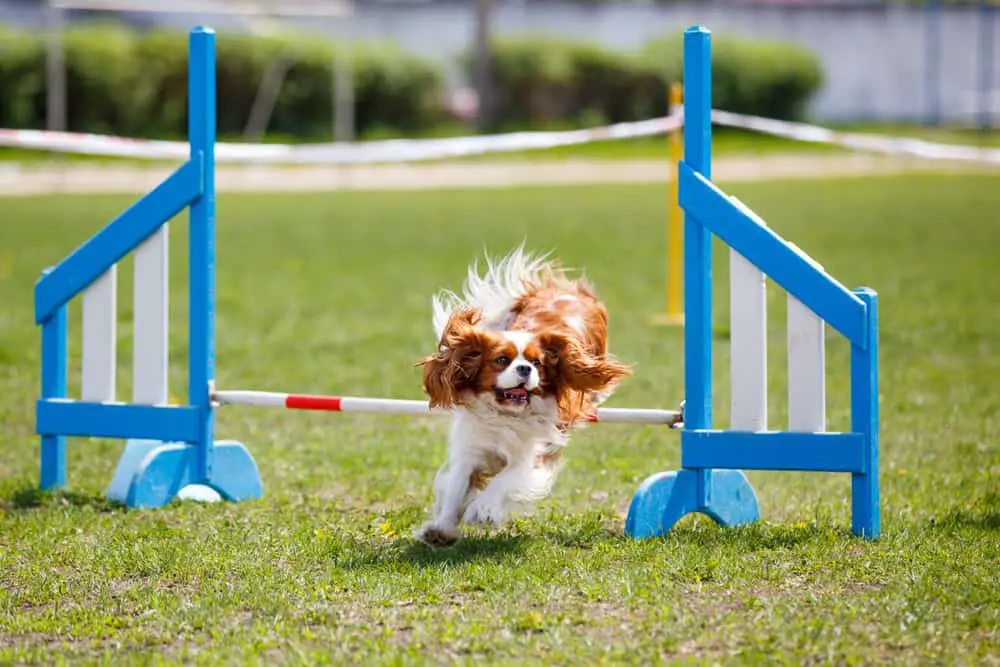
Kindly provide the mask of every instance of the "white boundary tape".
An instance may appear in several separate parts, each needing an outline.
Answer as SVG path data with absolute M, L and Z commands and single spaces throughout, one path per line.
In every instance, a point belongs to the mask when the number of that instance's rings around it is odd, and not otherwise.
M 712 121 L 719 125 L 748 129 L 771 135 L 784 137 L 806 142 L 836 145 L 861 151 L 900 155 L 910 155 L 923 158 L 968 161 L 996 164 L 1000 164 L 1000 148 L 987 148 L 975 146 L 932 142 L 915 138 L 873 134 L 839 132 L 811 124 L 783 121 L 734 113 L 720 110 L 712 110 Z
M 342 144 L 333 143 L 313 144 L 285 144 L 217 143 L 215 156 L 218 163 L 360 164 L 389 163 L 424 161 L 492 153 L 551 148 L 610 140 L 659 135 L 678 127 L 682 124 L 679 116 L 668 116 L 639 121 L 575 130 L 543 132 L 525 132 L 432 139 L 400 139 Z M 104 135 L 28 130 L 0 129 L 0 146 L 15 147 L 55 152 L 148 159 L 187 159 L 190 150 L 188 142 L 137 139 Z
M 525 132 L 432 139 L 400 139 L 342 144 L 262 144 L 221 142 L 216 144 L 216 160 L 221 163 L 294 164 L 315 164 L 338 165 L 415 162 L 496 153 L 549 148 L 664 134 L 684 124 L 681 111 L 674 115 L 569 131 Z M 1000 149 L 932 142 L 908 137 L 839 132 L 811 124 L 783 121 L 713 109 L 712 118 L 716 125 L 742 128 L 806 142 L 836 145 L 860 151 L 935 159 L 1000 164 Z M 139 139 L 104 135 L 0 128 L 0 146 L 66 153 L 150 159 L 187 159 L 189 152 L 188 142 Z

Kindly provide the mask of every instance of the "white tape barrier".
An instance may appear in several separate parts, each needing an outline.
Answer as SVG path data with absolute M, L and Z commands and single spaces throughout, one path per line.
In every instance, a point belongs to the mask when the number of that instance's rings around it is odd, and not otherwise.
M 910 155 L 922 158 L 967 161 L 995 164 L 1000 164 L 1000 148 L 990 148 L 933 142 L 914 138 L 883 135 L 839 132 L 811 124 L 783 121 L 713 109 L 712 118 L 714 124 L 752 130 L 767 134 L 806 142 L 836 145 L 861 151 L 900 155 Z
M 432 139 L 401 139 L 354 143 L 286 144 L 217 143 L 215 157 L 221 163 L 365 164 L 425 161 L 483 154 L 558 147 L 663 134 L 680 126 L 680 116 L 668 116 L 641 121 L 567 131 L 525 132 Z M 68 153 L 150 159 L 187 159 L 190 150 L 187 142 L 137 139 L 103 135 L 31 130 L 0 129 L 0 146 Z
M 543 149 L 664 134 L 682 125 L 684 116 L 680 113 L 670 116 L 569 131 L 526 132 L 433 139 L 401 139 L 340 144 L 261 144 L 220 142 L 216 146 L 216 161 L 221 163 L 296 164 L 365 164 L 417 162 L 495 153 Z M 712 118 L 716 125 L 742 128 L 801 141 L 837 145 L 861 151 L 926 158 L 1000 164 L 1000 149 L 932 142 L 908 137 L 838 132 L 811 124 L 783 121 L 713 109 Z M 187 142 L 139 139 L 102 135 L 31 130 L 0 129 L 0 146 L 66 153 L 151 159 L 186 159 L 189 153 Z

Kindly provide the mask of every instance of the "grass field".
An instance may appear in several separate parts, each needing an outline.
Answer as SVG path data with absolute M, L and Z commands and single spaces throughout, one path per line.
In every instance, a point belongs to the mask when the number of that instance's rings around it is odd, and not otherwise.
M 761 523 L 724 531 L 700 516 L 687 518 L 665 538 L 636 542 L 623 537 L 624 511 L 645 476 L 679 466 L 678 434 L 650 428 L 598 424 L 576 435 L 553 498 L 496 535 L 477 529 L 451 550 L 430 551 L 409 536 L 427 516 L 433 474 L 445 452 L 445 423 L 438 419 L 384 418 L 228 408 L 218 415 L 218 435 L 246 442 L 260 464 L 266 498 L 236 505 L 176 504 L 158 511 L 126 512 L 101 500 L 120 451 L 120 442 L 70 440 L 68 491 L 39 494 L 33 408 L 38 389 L 38 332 L 32 325 L 31 287 L 43 267 L 55 263 L 129 203 L 122 197 L 13 198 L 3 202 L 0 250 L 0 663 L 389 664 L 460 662 L 562 664 L 686 662 L 754 664 L 999 664 L 1000 618 L 1000 192 L 996 175 L 953 175 L 738 185 L 730 189 L 850 287 L 868 285 L 880 291 L 883 539 L 866 543 L 849 534 L 849 479 L 846 475 L 750 472 L 761 504 Z M 429 322 L 429 294 L 440 286 L 458 287 L 467 263 L 485 247 L 501 253 L 526 237 L 530 247 L 556 250 L 567 264 L 585 269 L 610 306 L 612 350 L 637 369 L 612 404 L 674 408 L 683 397 L 681 332 L 649 324 L 663 305 L 665 191 L 661 186 L 584 187 L 484 191 L 220 196 L 218 234 L 218 382 L 220 387 L 420 398 L 417 358 L 434 347 Z M 182 399 L 186 373 L 185 216 L 172 228 L 172 388 Z M 771 286 L 770 416 L 772 427 L 784 425 L 784 294 Z M 848 424 L 848 347 L 832 333 L 828 345 L 830 429 Z M 131 264 L 120 267 L 120 397 L 130 396 Z M 721 336 L 716 345 L 716 424 L 728 424 L 728 343 Z M 715 311 L 720 332 L 727 330 L 726 249 L 717 247 Z M 71 391 L 78 390 L 79 308 L 71 309 Z

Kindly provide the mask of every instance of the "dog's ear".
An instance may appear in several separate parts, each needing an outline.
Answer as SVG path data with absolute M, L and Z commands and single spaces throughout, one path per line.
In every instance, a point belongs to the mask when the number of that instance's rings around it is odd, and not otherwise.
M 424 358 L 419 362 L 423 367 L 423 388 L 429 397 L 430 407 L 451 407 L 460 402 L 462 392 L 475 386 L 480 368 L 489 343 L 487 335 L 474 327 L 482 319 L 479 309 L 460 309 L 451 315 L 442 335 L 437 353 Z
M 632 374 L 631 370 L 626 366 L 604 356 L 597 356 L 587 351 L 577 339 L 560 333 L 545 333 L 540 335 L 539 341 L 545 353 L 544 361 L 547 379 L 558 386 L 582 392 L 601 392 L 609 389 L 622 379 Z

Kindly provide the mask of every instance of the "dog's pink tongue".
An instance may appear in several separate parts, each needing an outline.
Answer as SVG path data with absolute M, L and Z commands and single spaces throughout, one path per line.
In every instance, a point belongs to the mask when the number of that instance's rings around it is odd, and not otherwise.
M 528 393 L 526 389 L 522 388 L 514 388 L 505 391 L 505 395 L 513 399 L 517 399 L 526 398 Z

